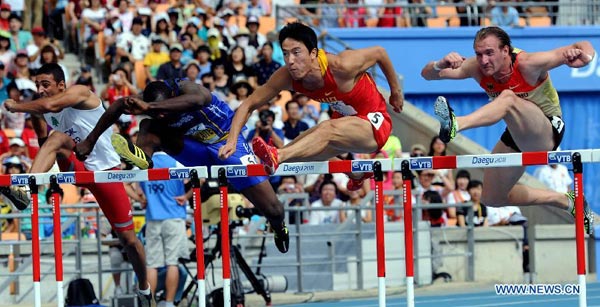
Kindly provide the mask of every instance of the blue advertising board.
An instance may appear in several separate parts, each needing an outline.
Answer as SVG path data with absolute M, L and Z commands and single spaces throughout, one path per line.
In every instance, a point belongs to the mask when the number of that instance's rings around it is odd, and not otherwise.
M 473 39 L 479 28 L 475 27 L 463 27 L 459 28 L 390 28 L 328 29 L 328 33 L 343 40 L 352 48 L 362 48 L 377 45 L 383 46 L 390 56 L 397 72 L 404 77 L 404 93 L 413 94 L 470 93 L 483 93 L 474 80 L 432 81 L 425 81 L 420 74 L 422 69 L 429 61 L 442 59 L 447 53 L 454 51 L 466 57 L 474 56 L 473 45 Z M 511 38 L 513 46 L 523 49 L 528 52 L 534 52 L 545 51 L 568 45 L 583 40 L 589 40 L 596 49 L 600 51 L 600 27 L 549 27 L 545 28 L 506 28 Z M 592 63 L 586 67 L 579 69 L 573 69 L 563 65 L 551 71 L 551 77 L 554 85 L 560 91 L 597 91 L 600 84 L 600 61 L 596 56 Z M 377 81 L 382 87 L 385 82 Z

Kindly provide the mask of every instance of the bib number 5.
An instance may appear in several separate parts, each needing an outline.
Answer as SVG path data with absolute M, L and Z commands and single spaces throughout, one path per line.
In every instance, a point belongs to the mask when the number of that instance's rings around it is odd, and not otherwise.
M 367 117 L 371 123 L 377 130 L 380 128 L 384 121 L 384 117 L 382 113 L 380 112 L 375 112 L 373 113 L 369 113 L 368 112 Z

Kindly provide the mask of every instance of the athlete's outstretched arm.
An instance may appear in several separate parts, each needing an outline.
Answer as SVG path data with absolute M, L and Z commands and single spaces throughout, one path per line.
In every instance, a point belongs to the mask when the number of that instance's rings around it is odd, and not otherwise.
M 365 71 L 377 63 L 387 79 L 390 89 L 390 102 L 396 112 L 400 112 L 403 106 L 403 102 L 399 79 L 391 61 L 385 49 L 379 45 L 372 47 L 354 50 L 349 50 L 341 52 L 337 58 L 338 63 L 333 66 L 338 67 L 351 78 L 355 78 L 359 74 Z
M 521 68 L 527 73 L 534 75 L 542 75 L 552 69 L 564 64 L 570 67 L 578 68 L 586 66 L 594 59 L 596 52 L 594 48 L 589 41 L 581 41 L 570 45 L 544 52 L 525 53 L 520 59 Z
M 290 89 L 292 84 L 292 80 L 286 67 L 282 67 L 275 71 L 266 83 L 256 89 L 237 109 L 233 118 L 226 144 L 219 149 L 219 158 L 225 159 L 231 156 L 235 151 L 238 137 L 242 129 L 252 112 L 261 105 L 266 104 L 282 90 Z
M 151 116 L 159 113 L 178 112 L 187 112 L 197 110 L 206 105 L 210 104 L 212 100 L 212 95 L 209 90 L 202 86 L 190 81 L 180 81 L 179 86 L 182 94 L 175 97 L 157 102 L 148 102 L 148 108 L 144 113 Z
M 421 75 L 424 79 L 429 80 L 456 79 L 465 79 L 471 77 L 476 77 L 478 65 L 475 57 L 467 58 L 455 52 L 451 52 L 440 60 L 436 61 L 431 61 L 424 66 L 422 70 Z
M 67 107 L 75 107 L 81 104 L 87 103 L 91 95 L 94 95 L 87 86 L 79 85 L 75 85 L 70 87 L 63 92 L 50 97 L 45 97 L 30 101 L 31 102 L 22 102 L 18 103 L 11 99 L 6 100 L 5 104 L 8 110 L 12 112 L 23 112 L 37 114 L 42 114 L 50 112 L 58 112 Z

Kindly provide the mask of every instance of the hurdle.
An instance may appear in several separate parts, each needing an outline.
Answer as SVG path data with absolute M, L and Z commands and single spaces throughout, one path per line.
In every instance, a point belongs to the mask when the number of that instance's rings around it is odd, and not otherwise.
M 585 252 L 583 227 L 583 184 L 582 179 L 583 163 L 600 163 L 600 150 L 574 150 L 572 151 L 556 151 L 433 157 L 403 158 L 393 159 L 393 169 L 391 159 L 379 159 L 290 163 L 281 164 L 274 175 L 293 175 L 339 173 L 354 173 L 375 172 L 377 180 L 381 179 L 381 171 L 402 170 L 404 194 L 403 198 L 405 217 L 405 251 L 407 294 L 407 306 L 414 306 L 413 243 L 410 172 L 414 170 L 437 169 L 509 167 L 517 167 L 533 165 L 560 164 L 573 163 L 575 175 L 576 209 L 577 270 L 580 289 L 579 306 L 586 306 L 585 261 Z M 38 210 L 37 184 L 56 183 L 82 184 L 116 182 L 130 182 L 200 178 L 208 178 L 208 171 L 206 167 L 189 167 L 185 168 L 158 169 L 127 171 L 70 172 L 51 174 L 34 174 L 0 175 L 0 186 L 29 184 L 32 188 L 33 212 Z M 220 178 L 221 206 L 222 225 L 228 218 L 228 207 L 222 184 L 226 178 L 267 175 L 262 164 L 250 164 L 248 165 L 224 165 L 212 166 L 210 172 L 212 178 Z M 385 257 L 382 197 L 377 197 L 383 190 L 376 185 L 376 237 L 379 245 L 377 252 L 379 306 L 385 306 Z M 34 291 L 36 307 L 42 306 L 39 282 L 39 235 L 36 246 L 32 247 L 34 262 Z M 204 267 L 200 262 L 203 258 L 201 240 L 197 239 L 198 277 L 200 306 L 204 306 Z M 196 224 L 196 236 L 201 235 L 202 216 L 196 211 L 194 217 Z M 230 287 L 225 287 L 226 267 L 224 262 L 224 300 L 231 299 Z M 200 205 L 199 186 L 194 192 L 194 204 Z M 229 252 L 229 244 L 222 246 L 222 253 Z M 223 239 L 229 241 L 229 231 L 222 233 Z M 62 270 L 62 261 L 57 261 L 57 269 Z M 37 248 L 37 277 L 35 270 Z M 223 255 L 223 261 L 228 261 L 229 257 Z M 32 212 L 32 223 L 37 214 Z M 57 291 L 63 292 L 62 285 Z M 65 297 L 60 293 L 58 297 Z

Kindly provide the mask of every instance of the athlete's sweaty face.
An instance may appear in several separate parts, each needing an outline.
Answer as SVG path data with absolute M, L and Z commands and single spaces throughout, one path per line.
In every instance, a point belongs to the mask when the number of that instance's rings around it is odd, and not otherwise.
M 501 44 L 499 39 L 493 35 L 488 35 L 488 36 L 475 42 L 474 45 L 475 54 L 481 71 L 485 76 L 491 76 L 503 70 L 505 63 L 511 63 L 505 61 L 509 51 L 509 46 L 500 47 Z
M 50 97 L 55 95 L 65 90 L 65 81 L 57 82 L 52 74 L 38 74 L 36 77 L 36 85 L 38 94 L 42 97 Z
M 282 49 L 286 66 L 293 80 L 300 80 L 306 76 L 310 71 L 312 62 L 316 57 L 317 53 L 316 49 L 310 52 L 302 42 L 287 37 L 282 43 Z

